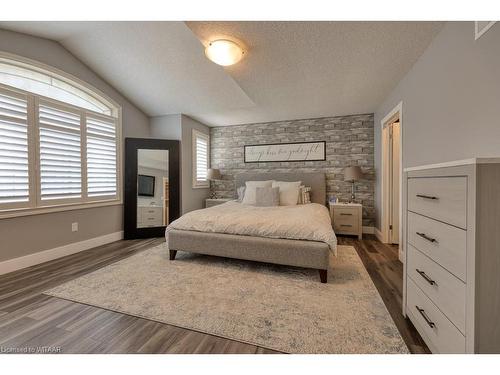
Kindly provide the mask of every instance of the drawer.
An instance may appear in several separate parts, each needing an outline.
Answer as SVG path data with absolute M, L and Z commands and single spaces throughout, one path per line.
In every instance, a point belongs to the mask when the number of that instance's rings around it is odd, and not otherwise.
M 156 212 L 143 212 L 142 215 L 143 220 L 145 220 L 151 218 L 161 218 L 162 214 L 161 210 Z
M 359 212 L 358 210 L 343 208 L 335 208 L 333 217 L 335 222 L 339 221 L 340 222 L 353 222 L 357 223 L 359 219 Z
M 424 178 L 408 178 L 408 209 L 414 212 L 466 229 L 467 186 L 467 177 L 426 177 Z
M 143 214 L 148 215 L 157 215 L 161 214 L 162 209 L 158 207 L 154 207 L 148 208 L 150 207 L 144 207 L 146 208 L 142 208 L 142 210 Z
M 350 217 L 334 218 L 334 224 L 333 222 L 334 231 L 338 233 L 349 234 L 356 234 L 356 236 L 359 232 L 359 219 L 357 216 L 354 216 Z
M 420 289 L 409 277 L 407 280 L 407 314 L 426 343 L 433 353 L 465 353 L 465 337 L 446 317 Z
M 410 245 L 408 247 L 408 254 L 407 273 L 415 283 L 434 303 L 462 333 L 465 333 L 466 295 L 466 286 L 463 282 Z
M 334 225 L 334 232 L 341 234 L 349 234 L 358 235 L 359 233 L 359 226 L 356 224 L 343 223 L 339 223 L 335 222 Z
M 438 221 L 410 212 L 408 212 L 408 242 L 422 252 L 446 269 L 462 280 L 466 282 L 466 246 L 467 232 L 462 229 L 448 225 Z

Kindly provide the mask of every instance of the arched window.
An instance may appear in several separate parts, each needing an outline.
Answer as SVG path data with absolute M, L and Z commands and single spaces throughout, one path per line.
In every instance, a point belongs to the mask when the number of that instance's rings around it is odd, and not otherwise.
M 79 107 L 103 114 L 115 117 L 118 115 L 118 109 L 116 105 L 112 103 L 95 89 L 88 86 L 56 70 L 28 60 L 19 58 L 15 59 L 9 55 L 4 55 L 0 54 L 0 83 L 8 86 L 13 87 L 35 94 L 50 98 Z
M 119 106 L 95 88 L 65 73 L 37 62 L 8 54 L 0 53 L 0 216 L 19 210 L 36 211 L 46 207 L 63 206 L 119 200 L 119 159 L 121 119 Z

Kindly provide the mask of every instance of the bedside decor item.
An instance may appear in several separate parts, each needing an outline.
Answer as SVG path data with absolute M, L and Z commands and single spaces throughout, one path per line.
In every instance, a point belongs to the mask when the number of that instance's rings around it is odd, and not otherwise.
M 220 180 L 222 179 L 221 174 L 219 169 L 212 168 L 207 170 L 207 179 L 210 180 Z
M 219 169 L 212 168 L 207 170 L 207 179 L 210 181 L 221 180 L 222 178 L 221 174 Z M 210 198 L 213 199 L 217 199 L 218 197 L 216 192 L 214 191 L 213 190 L 210 194 Z
M 362 205 L 355 203 L 333 203 L 329 203 L 330 214 L 335 234 L 357 235 L 360 240 L 362 239 Z
M 244 145 L 244 162 L 247 163 L 270 162 L 305 161 L 322 161 L 326 160 L 326 141 L 319 141 L 317 142 L 305 142 L 293 143 L 271 144 L 249 145 Z
M 360 167 L 358 166 L 351 166 L 344 169 L 344 181 L 352 182 L 350 183 L 352 184 L 351 197 L 349 203 L 352 203 L 355 199 L 355 184 L 354 186 L 355 181 L 356 181 L 360 180 L 362 176 L 362 172 Z

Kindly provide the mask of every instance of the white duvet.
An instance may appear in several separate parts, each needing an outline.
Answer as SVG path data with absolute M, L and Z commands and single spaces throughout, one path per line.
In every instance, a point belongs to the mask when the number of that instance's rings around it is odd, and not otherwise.
M 326 243 L 336 256 L 336 248 L 337 240 L 332 228 L 330 216 L 328 210 L 325 206 L 314 203 L 294 206 L 258 207 L 242 204 L 235 201 L 231 201 L 226 203 L 209 208 L 189 212 L 171 223 L 166 229 L 166 236 L 168 242 L 168 232 L 173 229 L 215 233 L 219 233 L 254 236 L 259 237 L 317 241 Z

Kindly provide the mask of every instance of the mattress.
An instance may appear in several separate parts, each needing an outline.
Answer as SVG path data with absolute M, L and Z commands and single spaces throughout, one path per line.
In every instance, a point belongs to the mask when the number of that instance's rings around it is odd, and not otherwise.
M 167 244 L 170 231 L 184 231 L 249 236 L 259 238 L 279 239 L 309 241 L 321 242 L 327 245 L 330 251 L 336 255 L 337 241 L 331 225 L 331 219 L 327 208 L 320 204 L 314 203 L 294 206 L 260 207 L 245 205 L 235 201 L 231 201 L 226 203 L 205 209 L 189 212 L 173 222 L 166 229 Z

